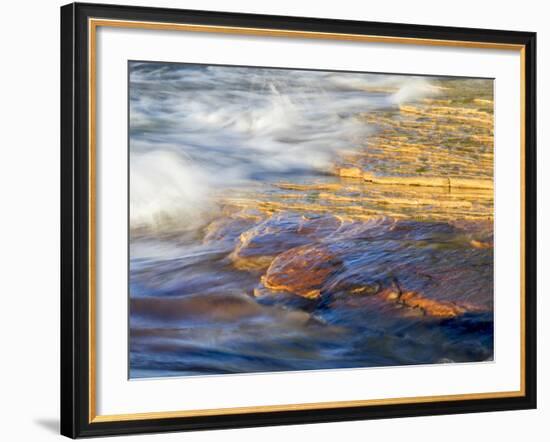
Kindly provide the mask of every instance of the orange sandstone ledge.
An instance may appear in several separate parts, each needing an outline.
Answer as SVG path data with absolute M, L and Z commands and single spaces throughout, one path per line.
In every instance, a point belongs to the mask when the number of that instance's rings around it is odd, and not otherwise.
M 463 188 L 493 190 L 494 186 L 492 180 L 482 179 L 456 178 L 441 177 L 401 176 L 378 176 L 372 173 L 364 171 L 357 167 L 351 167 L 347 168 L 342 168 L 338 169 L 337 174 L 342 177 L 362 179 L 364 181 L 376 184 L 393 185 L 402 185 L 417 186 L 434 187 Z
M 436 301 L 436 300 L 426 298 L 415 292 L 404 292 L 399 298 L 399 302 L 411 308 L 419 308 L 428 316 L 444 318 L 452 318 L 461 315 L 467 311 L 465 309 L 451 302 Z
M 427 298 L 416 292 L 411 291 L 399 292 L 393 289 L 386 289 L 379 293 L 386 301 L 393 302 L 410 308 L 419 310 L 426 316 L 434 317 L 444 319 L 454 318 L 455 317 L 460 316 L 470 310 L 479 311 L 479 308 L 470 305 L 470 309 L 466 306 L 461 306 L 449 301 L 440 301 Z

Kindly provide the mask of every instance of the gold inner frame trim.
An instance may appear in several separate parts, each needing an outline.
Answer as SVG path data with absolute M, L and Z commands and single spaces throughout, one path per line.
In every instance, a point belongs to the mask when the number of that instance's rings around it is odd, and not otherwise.
M 264 412 L 272 412 L 357 407 L 451 401 L 525 397 L 525 201 L 525 46 L 520 44 L 505 44 L 499 43 L 432 39 L 302 31 L 224 26 L 132 21 L 89 18 L 88 23 L 88 46 L 89 140 L 89 230 L 88 234 L 89 244 L 89 383 L 89 423 L 209 416 L 229 415 Z M 195 32 L 205 32 L 209 33 L 335 40 L 377 43 L 507 50 L 518 51 L 520 55 L 520 99 L 521 103 L 520 118 L 521 215 L 520 266 L 520 390 L 512 391 L 411 397 L 274 405 L 251 406 L 243 407 L 171 411 L 102 415 L 96 415 L 96 216 L 96 38 L 97 30 L 99 26 L 106 27 Z

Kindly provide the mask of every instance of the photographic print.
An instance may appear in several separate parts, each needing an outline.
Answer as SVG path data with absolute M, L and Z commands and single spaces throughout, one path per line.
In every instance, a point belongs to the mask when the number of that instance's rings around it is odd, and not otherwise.
M 493 79 L 154 62 L 132 61 L 128 62 L 129 126 L 129 378 L 141 378 L 485 362 L 493 360 Z
M 204 11 L 75 3 L 61 7 L 61 136 L 61 242 L 60 433 L 71 438 L 173 431 L 186 431 L 528 409 L 537 408 L 536 295 L 536 33 L 530 32 Z

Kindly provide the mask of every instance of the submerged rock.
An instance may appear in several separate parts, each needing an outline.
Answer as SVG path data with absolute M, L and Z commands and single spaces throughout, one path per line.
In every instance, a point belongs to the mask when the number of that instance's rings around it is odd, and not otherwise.
M 308 244 L 332 234 L 340 227 L 341 221 L 337 218 L 330 215 L 309 217 L 297 214 L 283 214 L 275 215 L 265 221 L 241 234 L 237 245 L 230 257 L 235 267 L 241 270 L 263 270 L 268 268 L 274 258 L 278 255 L 292 248 Z
M 206 244 L 221 241 L 233 245 L 241 233 L 262 221 L 262 216 L 260 214 L 249 211 L 242 211 L 236 213 L 226 214 L 226 216 L 217 219 L 213 221 L 205 227 L 203 240 Z
M 332 235 L 318 240 L 314 243 L 291 248 L 274 258 L 255 291 L 257 295 L 265 296 L 271 293 L 284 292 L 308 299 L 323 299 L 323 305 L 330 305 L 331 299 L 344 296 L 365 297 L 375 295 L 385 302 L 416 312 L 421 315 L 439 318 L 453 318 L 470 311 L 490 311 L 492 307 L 492 247 L 473 247 L 465 232 L 459 228 L 446 223 L 432 223 L 408 221 L 393 221 L 385 219 L 370 223 L 352 223 L 345 225 Z
M 410 291 L 401 294 L 396 300 L 404 305 L 411 308 L 420 309 L 425 315 L 442 318 L 452 318 L 461 315 L 467 311 L 467 309 L 451 302 L 445 301 L 439 301 L 427 298 L 415 292 L 410 292 Z
M 296 294 L 296 295 L 311 299 L 319 298 L 321 294 L 321 289 L 329 276 L 340 268 L 342 264 L 341 260 L 330 252 L 327 248 L 320 245 L 306 246 L 294 248 L 283 253 L 274 259 L 267 271 L 261 280 L 265 287 L 274 291 L 284 291 Z

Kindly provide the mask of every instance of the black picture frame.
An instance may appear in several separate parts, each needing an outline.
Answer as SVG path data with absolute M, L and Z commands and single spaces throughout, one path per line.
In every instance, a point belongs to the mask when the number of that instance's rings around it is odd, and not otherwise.
M 74 3 L 61 7 L 61 434 L 72 438 L 124 434 L 230 428 L 448 414 L 536 408 L 536 90 L 536 33 L 523 32 L 323 19 L 157 8 Z M 134 420 L 95 421 L 90 418 L 90 339 L 90 246 L 89 237 L 90 217 L 89 208 L 90 194 L 89 175 L 90 159 L 88 150 L 89 130 L 89 43 L 89 18 L 96 18 L 163 23 L 175 23 L 313 32 L 466 42 L 518 45 L 523 47 L 524 67 L 524 268 L 522 284 L 524 288 L 524 394 L 520 396 L 377 405 L 227 414 L 209 416 L 149 418 Z

